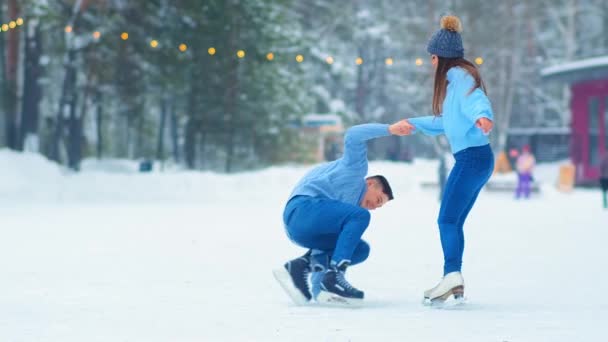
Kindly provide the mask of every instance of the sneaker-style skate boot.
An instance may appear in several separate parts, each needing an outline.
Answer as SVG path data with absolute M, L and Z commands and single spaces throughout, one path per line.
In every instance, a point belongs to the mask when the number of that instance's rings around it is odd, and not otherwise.
M 282 268 L 273 271 L 274 276 L 293 301 L 298 305 L 304 305 L 310 301 L 312 297 L 308 282 L 309 275 L 311 271 L 310 262 L 310 251 L 304 255 L 300 257 L 287 262 Z
M 425 302 L 436 303 L 441 303 L 448 299 L 452 295 L 454 295 L 454 298 L 458 300 L 464 298 L 464 280 L 460 272 L 451 272 L 444 276 L 440 283 L 433 288 L 428 290 L 424 292 L 424 298 Z
M 348 262 L 341 262 L 338 266 L 332 265 L 325 273 L 321 282 L 321 290 L 317 297 L 317 301 L 322 303 L 337 304 L 348 306 L 356 306 L 361 305 L 364 297 L 364 292 L 353 287 L 345 278 L 345 271 L 348 266 Z

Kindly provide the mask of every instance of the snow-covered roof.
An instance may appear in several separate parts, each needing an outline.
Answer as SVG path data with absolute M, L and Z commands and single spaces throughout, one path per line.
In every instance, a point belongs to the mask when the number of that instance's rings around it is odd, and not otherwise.
M 603 56 L 569 62 L 556 65 L 544 68 L 540 71 L 541 76 L 547 78 L 557 76 L 579 76 L 574 79 L 579 80 L 586 77 L 593 78 L 598 75 L 593 73 L 599 70 L 606 71 L 608 72 L 608 54 L 607 56 Z

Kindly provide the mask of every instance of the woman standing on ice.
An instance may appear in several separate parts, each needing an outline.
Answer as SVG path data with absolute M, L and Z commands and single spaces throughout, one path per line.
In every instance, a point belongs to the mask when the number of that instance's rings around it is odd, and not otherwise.
M 472 63 L 463 58 L 464 52 L 461 36 L 461 24 L 458 17 L 449 15 L 441 18 L 441 29 L 435 33 L 428 43 L 427 50 L 430 54 L 432 64 L 435 69 L 434 94 L 432 102 L 433 116 L 412 118 L 408 120 L 415 130 L 431 136 L 445 134 L 449 142 L 455 158 L 455 164 L 449 175 L 445 187 L 438 219 L 440 236 L 444 257 L 443 277 L 438 285 L 424 292 L 425 300 L 435 301 L 443 301 L 453 295 L 458 298 L 464 295 L 464 280 L 461 274 L 462 259 L 464 248 L 464 238 L 463 227 L 466 217 L 473 206 L 480 191 L 488 180 L 493 170 L 494 158 L 487 136 L 493 127 L 493 114 L 490 102 L 485 93 L 485 87 L 477 69 Z

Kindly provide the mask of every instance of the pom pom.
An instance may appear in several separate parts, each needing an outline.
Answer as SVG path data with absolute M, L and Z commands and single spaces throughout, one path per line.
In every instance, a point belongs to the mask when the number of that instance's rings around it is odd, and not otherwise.
M 461 31 L 462 33 L 462 26 L 459 18 L 455 16 L 451 15 L 448 15 L 441 18 L 441 28 L 447 30 L 460 33 Z

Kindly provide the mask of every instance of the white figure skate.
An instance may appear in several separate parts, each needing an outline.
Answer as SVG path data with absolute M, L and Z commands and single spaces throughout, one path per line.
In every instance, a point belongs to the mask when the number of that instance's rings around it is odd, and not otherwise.
M 457 302 L 464 302 L 464 280 L 460 272 L 451 272 L 444 276 L 438 285 L 424 292 L 424 304 L 429 305 L 442 305 L 452 294 Z

